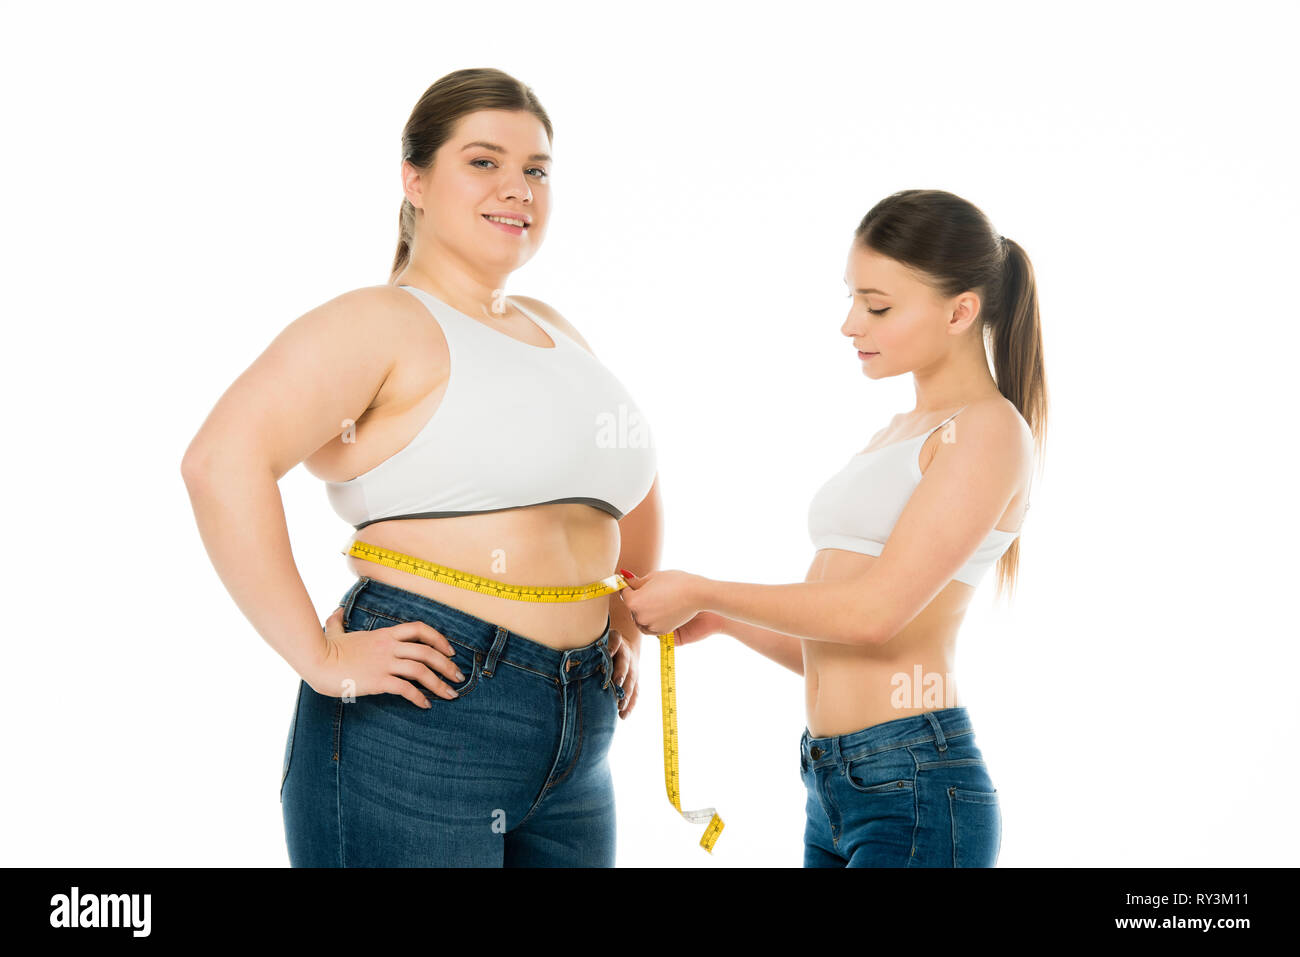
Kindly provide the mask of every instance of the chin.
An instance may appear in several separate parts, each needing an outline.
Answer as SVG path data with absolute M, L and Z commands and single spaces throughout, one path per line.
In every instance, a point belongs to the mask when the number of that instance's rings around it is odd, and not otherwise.
M 521 267 L 529 261 L 535 252 L 532 248 L 522 249 L 504 250 L 495 255 L 484 255 L 481 247 L 476 252 L 476 258 L 492 268 L 500 270 L 513 271 Z

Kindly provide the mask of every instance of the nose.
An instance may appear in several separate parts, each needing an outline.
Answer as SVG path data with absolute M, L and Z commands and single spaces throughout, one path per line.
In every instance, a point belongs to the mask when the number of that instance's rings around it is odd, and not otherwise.
M 524 174 L 519 174 L 515 177 L 507 177 L 503 183 L 498 195 L 502 200 L 515 199 L 525 203 L 531 203 L 533 196 L 530 187 Z

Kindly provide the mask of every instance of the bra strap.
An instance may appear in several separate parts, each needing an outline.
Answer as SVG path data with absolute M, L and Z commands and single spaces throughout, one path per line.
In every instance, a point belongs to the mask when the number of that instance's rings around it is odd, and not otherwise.
M 932 429 L 927 435 L 931 434 L 941 428 L 963 411 L 968 406 L 963 406 Z

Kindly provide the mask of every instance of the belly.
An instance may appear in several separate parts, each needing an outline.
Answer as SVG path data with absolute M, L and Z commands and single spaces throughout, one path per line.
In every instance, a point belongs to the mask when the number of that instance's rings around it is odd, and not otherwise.
M 377 522 L 354 533 L 353 539 L 501 582 L 533 586 L 569 586 L 589 584 L 615 573 L 620 547 L 619 525 L 613 516 L 584 504 L 559 503 L 466 516 Z M 577 648 L 597 640 L 604 630 L 612 596 L 569 602 L 526 602 L 477 593 L 349 555 L 347 564 L 358 577 L 366 577 L 417 593 L 499 625 L 535 641 L 559 649 Z
M 951 581 L 915 619 L 889 641 L 879 646 L 863 647 L 819 641 L 803 641 L 807 726 L 814 737 L 838 736 L 889 721 L 960 704 L 953 667 L 957 633 L 974 588 L 962 582 Z M 837 580 L 862 575 L 877 558 L 837 549 L 822 549 L 817 553 L 806 581 Z

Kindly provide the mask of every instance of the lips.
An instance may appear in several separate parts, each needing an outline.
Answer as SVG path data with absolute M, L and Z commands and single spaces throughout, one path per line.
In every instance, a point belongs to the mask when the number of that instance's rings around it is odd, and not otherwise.
M 531 218 L 525 214 L 521 214 L 505 212 L 494 212 L 496 213 L 483 214 L 483 218 L 493 221 L 500 221 L 507 225 L 525 229 L 531 225 Z

